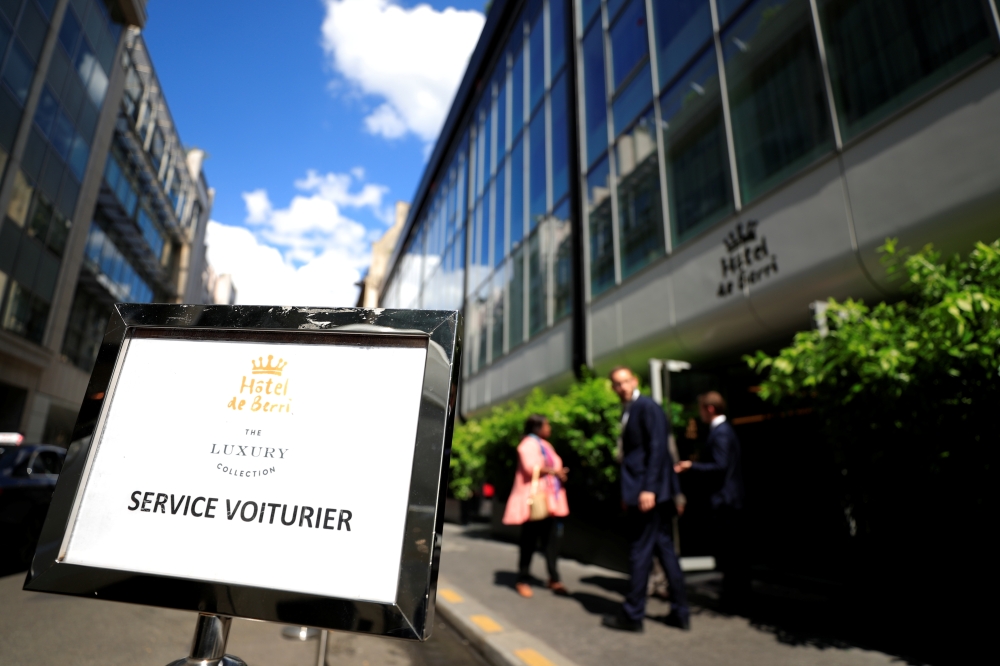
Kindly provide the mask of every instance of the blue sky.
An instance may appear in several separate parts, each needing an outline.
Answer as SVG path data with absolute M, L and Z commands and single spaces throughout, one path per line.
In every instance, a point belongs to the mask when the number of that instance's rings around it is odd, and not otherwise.
M 196 2 L 192 0 L 152 0 L 144 36 L 182 142 L 207 150 L 206 176 L 216 195 L 209 235 L 209 259 L 219 272 L 233 272 L 241 303 L 345 305 L 355 296 L 354 283 L 366 264 L 369 243 L 385 231 L 395 200 L 409 200 L 416 188 L 428 153 L 482 26 L 482 2 L 391 3 L 387 0 L 327 0 Z

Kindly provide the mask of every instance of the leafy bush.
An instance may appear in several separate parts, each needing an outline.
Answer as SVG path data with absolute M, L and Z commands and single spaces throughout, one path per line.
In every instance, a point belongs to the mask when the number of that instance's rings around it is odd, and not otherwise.
M 621 416 L 620 401 L 611 389 L 609 379 L 594 376 L 584 367 L 581 379 L 572 384 L 565 394 L 549 395 L 536 388 L 521 402 L 512 402 L 493 408 L 489 415 L 456 426 L 452 445 L 450 490 L 457 499 L 469 499 L 484 482 L 493 483 L 501 497 L 509 492 L 517 463 L 516 448 L 521 440 L 525 419 L 532 413 L 544 414 L 549 420 L 552 428 L 551 441 L 571 472 L 568 488 L 577 503 L 588 500 L 598 503 L 611 501 L 618 506 L 618 467 L 614 457 Z M 684 428 L 691 413 L 675 402 L 671 408 L 675 428 Z
M 893 239 L 880 248 L 890 276 L 904 279 L 901 300 L 869 306 L 860 301 L 828 301 L 827 329 L 796 333 L 793 342 L 774 357 L 760 351 L 744 360 L 764 377 L 759 396 L 776 404 L 806 404 L 818 411 L 824 425 L 823 433 L 806 433 L 806 439 L 823 439 L 832 444 L 844 483 L 844 507 L 853 535 L 868 536 L 897 553 L 904 543 L 932 523 L 940 541 L 978 539 L 965 521 L 983 518 L 991 459 L 998 440 L 994 414 L 1000 402 L 1000 243 L 978 244 L 965 260 L 956 255 L 945 260 L 930 245 L 908 256 Z

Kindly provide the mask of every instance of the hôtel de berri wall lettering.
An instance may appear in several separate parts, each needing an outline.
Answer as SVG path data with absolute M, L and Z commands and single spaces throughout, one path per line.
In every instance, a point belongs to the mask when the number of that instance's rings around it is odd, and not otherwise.
M 740 222 L 722 239 L 726 254 L 720 259 L 721 269 L 721 278 L 717 292 L 717 297 L 724 298 L 743 291 L 746 286 L 757 284 L 778 272 L 777 256 L 769 252 L 766 236 L 757 233 L 758 220 L 751 220 L 744 223 Z

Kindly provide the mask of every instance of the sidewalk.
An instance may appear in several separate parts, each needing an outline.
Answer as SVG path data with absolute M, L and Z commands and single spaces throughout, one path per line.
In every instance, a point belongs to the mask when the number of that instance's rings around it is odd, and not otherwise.
M 890 664 L 896 659 L 885 654 L 790 633 L 737 616 L 728 616 L 711 610 L 713 596 L 717 596 L 717 573 L 690 573 L 686 576 L 693 601 L 691 631 L 686 633 L 657 621 L 669 612 L 669 603 L 653 599 L 649 602 L 644 634 L 618 632 L 601 627 L 601 616 L 618 610 L 627 579 L 623 574 L 570 560 L 560 560 L 560 573 L 571 597 L 556 597 L 543 588 L 539 579 L 533 599 L 523 599 L 513 590 L 516 574 L 517 546 L 491 540 L 487 525 L 459 526 L 446 523 L 442 547 L 441 578 L 438 597 L 439 611 L 458 631 L 490 657 L 489 649 L 503 654 L 506 662 L 493 655 L 492 663 L 525 664 L 529 666 L 605 666 L 612 663 L 633 666 L 705 666 L 723 664 L 747 666 Z M 544 579 L 544 565 L 540 555 L 535 556 L 533 573 Z M 462 598 L 458 604 L 452 594 Z

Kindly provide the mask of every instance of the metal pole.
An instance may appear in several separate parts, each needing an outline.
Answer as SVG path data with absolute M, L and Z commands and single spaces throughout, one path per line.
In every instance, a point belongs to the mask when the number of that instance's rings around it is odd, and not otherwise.
M 319 644 L 317 658 L 317 666 L 326 666 L 326 657 L 329 634 L 329 631 L 323 630 L 320 635 L 319 640 Z
M 167 666 L 246 666 L 245 662 L 241 659 L 232 655 L 225 654 L 225 650 L 232 618 L 213 614 L 199 613 L 195 633 L 189 657 L 172 662 Z

